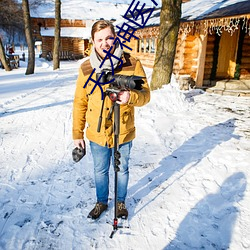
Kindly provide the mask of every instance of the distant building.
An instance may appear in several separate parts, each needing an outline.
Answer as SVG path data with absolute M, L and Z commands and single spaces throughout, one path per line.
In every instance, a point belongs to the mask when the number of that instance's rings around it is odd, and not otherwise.
M 90 32 L 93 22 L 102 18 L 113 21 L 121 16 L 125 12 L 129 5 L 127 4 L 116 4 L 105 2 L 86 1 L 76 0 L 66 1 L 68 0 L 62 0 L 61 9 L 61 32 L 60 55 L 60 59 L 79 59 L 89 55 L 90 45 Z M 55 22 L 54 13 L 54 3 L 48 2 L 41 5 L 38 8 L 31 11 L 31 17 L 34 40 L 41 42 L 41 57 L 49 59 L 52 59 L 52 55 L 54 42 L 54 26 Z
M 61 39 L 60 43 L 61 59 L 69 59 L 69 56 L 72 55 L 77 59 L 83 58 L 86 55 L 85 52 L 88 47 L 89 41 L 89 29 L 87 26 L 88 23 L 92 23 L 93 21 L 73 20 L 61 19 Z M 36 18 L 32 17 L 33 32 L 33 36 L 36 42 L 39 41 L 41 42 L 41 57 L 48 58 L 52 56 L 53 49 L 54 43 L 54 22 L 55 22 L 54 18 Z

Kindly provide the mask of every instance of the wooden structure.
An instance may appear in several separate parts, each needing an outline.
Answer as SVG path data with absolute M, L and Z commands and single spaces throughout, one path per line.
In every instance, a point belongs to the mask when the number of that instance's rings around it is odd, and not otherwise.
M 129 4 L 121 4 L 108 2 L 74 0 L 68 1 L 64 0 L 61 4 L 61 44 L 60 53 L 61 59 L 70 59 L 71 55 L 74 55 L 74 58 L 78 59 L 88 54 L 91 49 L 89 45 L 90 35 L 90 29 L 94 21 L 101 19 L 107 19 L 113 21 L 120 17 L 129 6 Z M 55 7 L 54 1 L 46 1 L 42 4 L 40 4 L 31 9 L 31 18 L 33 29 L 33 36 L 35 41 L 42 41 L 42 57 L 46 58 L 49 53 L 51 54 L 53 50 L 54 39 Z
M 60 50 L 59 54 L 61 60 L 68 59 L 79 59 L 85 57 L 85 50 L 88 49 L 89 40 L 88 37 L 82 37 L 82 30 L 86 29 L 87 22 L 82 20 L 75 20 L 61 19 L 61 33 Z M 54 39 L 54 25 L 55 21 L 54 18 L 32 18 L 33 36 L 35 41 L 42 41 L 41 50 L 42 52 L 40 57 L 52 59 L 51 55 L 53 51 Z M 70 31 L 71 28 L 73 34 L 75 35 L 71 35 L 70 32 L 64 32 L 68 34 L 64 35 L 63 32 L 65 30 Z
M 239 0 L 238 3 L 231 5 L 227 2 L 226 7 L 216 9 L 217 4 L 219 6 L 223 5 L 225 1 L 216 1 L 216 6 L 209 7 L 213 12 L 209 12 L 206 8 L 205 14 L 201 14 L 202 1 L 195 1 L 183 0 L 182 9 L 183 9 L 176 50 L 173 72 L 177 77 L 189 77 L 193 83 L 198 87 L 206 87 L 213 86 L 215 82 L 221 79 L 250 79 L 250 1 Z M 140 39 L 132 38 L 130 44 L 126 44 L 133 49 L 127 51 L 141 60 L 144 66 L 153 67 L 158 40 L 160 16 L 160 8 L 154 10 L 149 21 L 150 25 L 142 29 L 137 29 L 134 34 Z M 82 29 L 92 26 L 87 21 L 79 20 L 62 19 L 61 24 L 61 47 L 60 51 L 61 59 L 77 59 L 89 54 L 90 47 L 89 38 L 90 30 L 87 36 L 81 35 L 81 32 L 76 32 L 72 35 L 63 34 L 64 29 Z M 53 52 L 54 35 L 52 31 L 54 26 L 54 18 L 32 18 L 34 37 L 35 41 L 42 41 L 42 57 L 47 58 Z M 191 6 L 193 2 L 197 2 L 196 12 Z M 132 26 L 132 23 L 126 22 Z
M 185 18 L 181 20 L 176 50 L 176 54 L 174 63 L 173 72 L 177 77 L 185 76 L 189 76 L 192 82 L 198 87 L 206 87 L 213 86 L 217 80 L 224 79 L 250 79 L 250 5 L 247 1 L 219 10 L 203 16 L 197 20 L 186 20 Z M 132 39 L 129 46 L 133 49 L 131 53 L 142 61 L 143 65 L 149 67 L 153 67 L 159 31 L 159 23 L 160 9 L 156 9 L 151 17 L 151 26 L 136 31 L 135 34 L 139 39 Z M 237 15 L 232 11 L 237 9 Z M 242 9 L 244 14 L 240 14 Z M 184 5 L 189 3 L 182 3 Z
M 213 86 L 216 81 L 223 79 L 250 79 L 250 33 L 246 32 L 249 28 L 250 15 L 246 15 L 242 16 L 239 16 L 219 18 L 199 21 L 200 22 L 184 23 L 181 24 L 176 53 L 176 57 L 173 72 L 180 75 L 184 74 L 189 75 L 195 82 L 198 87 Z

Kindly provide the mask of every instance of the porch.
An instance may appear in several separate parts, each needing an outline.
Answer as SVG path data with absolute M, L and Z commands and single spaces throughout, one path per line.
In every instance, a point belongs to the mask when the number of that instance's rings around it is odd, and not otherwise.
M 211 93 L 225 95 L 235 96 L 250 97 L 250 80 L 240 80 L 228 79 L 226 80 L 221 80 L 216 82 L 215 85 L 216 86 L 205 88 L 206 92 Z

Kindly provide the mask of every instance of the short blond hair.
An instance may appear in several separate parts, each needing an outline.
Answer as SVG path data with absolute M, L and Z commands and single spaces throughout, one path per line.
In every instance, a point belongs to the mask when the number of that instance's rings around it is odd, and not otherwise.
M 110 21 L 104 20 L 100 20 L 98 21 L 93 24 L 91 32 L 91 37 L 93 41 L 94 39 L 94 34 L 99 31 L 108 27 L 110 28 L 114 36 L 115 36 L 115 30 L 114 26 Z

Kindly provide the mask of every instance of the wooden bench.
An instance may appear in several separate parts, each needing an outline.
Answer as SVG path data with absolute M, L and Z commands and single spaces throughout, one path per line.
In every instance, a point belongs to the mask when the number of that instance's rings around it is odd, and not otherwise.
M 74 54 L 72 52 L 68 51 L 59 51 L 59 60 L 75 60 Z M 53 59 L 53 54 L 50 50 L 47 54 L 46 58 L 48 61 L 52 61 Z

